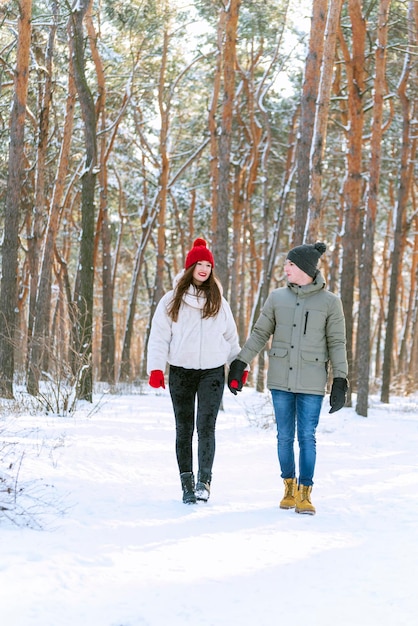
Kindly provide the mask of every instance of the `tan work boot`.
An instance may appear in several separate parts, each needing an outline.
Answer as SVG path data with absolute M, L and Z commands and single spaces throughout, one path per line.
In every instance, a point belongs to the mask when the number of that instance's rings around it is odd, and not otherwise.
M 295 508 L 295 495 L 297 488 L 297 482 L 296 478 L 290 478 L 284 479 L 285 489 L 284 496 L 280 503 L 280 509 L 290 509 Z
M 295 500 L 295 512 L 303 514 L 315 515 L 316 510 L 311 501 L 310 496 L 312 490 L 312 486 L 299 485 L 299 488 L 296 493 Z

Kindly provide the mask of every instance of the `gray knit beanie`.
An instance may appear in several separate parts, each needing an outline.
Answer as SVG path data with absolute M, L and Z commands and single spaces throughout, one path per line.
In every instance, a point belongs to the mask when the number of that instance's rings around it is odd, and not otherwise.
M 326 245 L 320 241 L 314 244 L 303 244 L 290 250 L 287 256 L 287 259 L 299 267 L 304 272 L 311 277 L 314 278 L 317 272 L 317 264 L 319 259 L 326 250 Z

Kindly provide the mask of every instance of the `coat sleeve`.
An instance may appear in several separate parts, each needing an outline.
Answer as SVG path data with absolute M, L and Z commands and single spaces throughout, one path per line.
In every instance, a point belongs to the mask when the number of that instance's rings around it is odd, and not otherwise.
M 346 335 L 345 320 L 341 300 L 337 297 L 333 298 L 331 309 L 327 319 L 326 336 L 328 352 L 332 368 L 332 374 L 334 378 L 338 377 L 347 378 L 348 374 L 348 368 L 346 348 Z
M 226 324 L 225 328 L 224 335 L 225 340 L 229 343 L 230 347 L 230 352 L 227 361 L 228 366 L 235 359 L 240 350 L 237 328 L 229 303 L 223 298 L 223 306 L 224 312 L 226 316 Z
M 274 332 L 276 324 L 276 320 L 274 306 L 273 296 L 271 293 L 265 303 L 261 313 L 255 324 L 251 333 L 237 357 L 240 360 L 248 364 L 253 360 L 264 347 Z
M 147 374 L 154 370 L 160 370 L 164 372 L 166 367 L 170 346 L 172 331 L 172 319 L 168 316 L 167 308 L 172 292 L 168 292 L 160 301 L 153 316 L 148 344 L 147 357 Z

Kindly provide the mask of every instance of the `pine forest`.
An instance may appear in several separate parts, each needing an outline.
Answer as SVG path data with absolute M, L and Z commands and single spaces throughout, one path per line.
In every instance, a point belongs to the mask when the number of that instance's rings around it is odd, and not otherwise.
M 160 298 L 170 288 L 195 238 L 205 237 L 216 259 L 216 271 L 236 321 L 242 345 L 271 290 L 285 284 L 283 266 L 289 248 L 303 243 L 326 242 L 327 248 L 320 265 L 329 289 L 341 296 L 346 320 L 351 404 L 365 418 L 371 392 L 388 404 L 391 394 L 404 395 L 418 390 L 418 212 L 417 208 L 418 72 L 418 4 L 417 0 L 105 0 L 0 0 L 0 228 L 1 232 L 0 337 L 0 398 L 13 399 L 18 385 L 34 398 L 41 397 L 47 384 L 74 390 L 77 399 L 91 401 L 95 384 L 147 384 L 145 364 L 150 321 Z M 249 384 L 264 392 L 267 351 L 252 366 Z

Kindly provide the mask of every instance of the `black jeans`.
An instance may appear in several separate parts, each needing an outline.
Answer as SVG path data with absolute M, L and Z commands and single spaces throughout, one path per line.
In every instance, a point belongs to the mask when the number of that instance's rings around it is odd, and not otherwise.
M 195 425 L 195 405 L 197 396 L 197 405 L 196 424 L 198 436 L 198 466 L 200 471 L 211 472 L 215 453 L 215 431 L 216 421 L 223 394 L 225 379 L 224 366 L 211 369 L 201 370 L 187 369 L 175 366 L 170 366 L 169 377 L 169 388 L 175 416 L 176 426 L 176 455 L 180 473 L 193 471 L 192 442 Z

